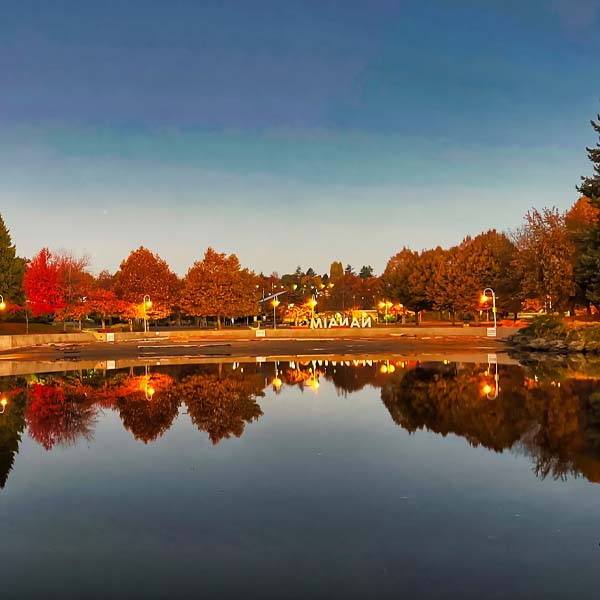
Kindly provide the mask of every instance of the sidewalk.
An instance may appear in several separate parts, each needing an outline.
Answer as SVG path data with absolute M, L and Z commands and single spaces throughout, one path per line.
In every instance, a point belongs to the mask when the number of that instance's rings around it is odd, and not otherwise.
M 391 327 L 311 329 L 290 328 L 272 329 L 234 329 L 212 330 L 199 329 L 181 330 L 164 330 L 144 332 L 127 332 L 99 333 L 95 331 L 86 331 L 79 333 L 17 335 L 0 336 L 0 351 L 7 351 L 13 349 L 56 344 L 74 344 L 95 342 L 106 343 L 149 340 L 170 340 L 174 342 L 269 339 L 289 340 L 302 339 L 340 339 L 345 338 L 360 339 L 387 338 L 392 339 L 407 338 L 431 339 L 436 338 L 487 338 L 487 327 L 451 327 L 447 326 L 437 327 L 409 327 L 389 326 Z M 496 339 L 503 340 L 519 329 L 511 327 L 498 327 Z

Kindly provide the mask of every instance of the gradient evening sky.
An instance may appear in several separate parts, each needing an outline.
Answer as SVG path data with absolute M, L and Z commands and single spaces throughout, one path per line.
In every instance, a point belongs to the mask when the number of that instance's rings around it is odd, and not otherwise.
M 448 246 L 491 227 L 501 230 L 516 228 L 531 206 L 567 208 L 576 200 L 579 175 L 592 173 L 584 148 L 598 141 L 588 122 L 600 111 L 600 0 L 363 0 L 254 0 L 250 1 L 164 0 L 0 0 L 0 210 L 20 254 L 31 258 L 43 245 L 91 255 L 93 270 L 115 270 L 130 251 L 143 244 L 159 254 L 181 275 L 210 246 L 222 252 L 237 252 L 242 264 L 258 271 L 292 272 L 298 264 L 326 273 L 333 259 L 359 267 L 370 263 L 380 274 L 389 257 L 406 245 L 416 249 L 439 245 Z

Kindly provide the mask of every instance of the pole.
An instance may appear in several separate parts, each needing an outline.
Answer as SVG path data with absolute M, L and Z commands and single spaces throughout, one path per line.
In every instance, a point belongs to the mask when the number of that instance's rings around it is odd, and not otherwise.
M 149 295 L 147 294 L 143 297 L 144 319 L 144 332 L 146 333 L 148 329 L 147 308 L 148 307 L 152 306 L 152 303 Z
M 486 292 L 490 291 L 492 298 L 492 307 L 493 319 L 494 323 L 493 328 L 488 328 L 487 333 L 488 337 L 496 337 L 497 331 L 497 321 L 496 300 L 496 296 L 494 290 L 489 287 L 484 289 L 483 293 L 482 300 L 487 299 Z

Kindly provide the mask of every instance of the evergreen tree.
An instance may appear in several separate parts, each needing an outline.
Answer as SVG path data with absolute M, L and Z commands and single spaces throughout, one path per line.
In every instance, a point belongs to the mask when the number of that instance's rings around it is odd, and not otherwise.
M 362 279 L 367 279 L 373 276 L 373 267 L 370 265 L 363 265 L 359 273 L 359 277 Z
M 595 226 L 591 228 L 584 243 L 584 249 L 577 264 L 576 274 L 578 286 L 583 290 L 587 299 L 598 308 L 600 304 L 600 224 L 597 219 Z M 593 207 L 600 209 L 600 142 L 594 148 L 587 148 L 588 156 L 593 165 L 594 176 L 582 177 L 582 183 L 577 187 L 578 191 L 588 198 Z M 600 136 L 600 115 L 598 115 L 599 122 L 590 121 L 593 128 Z
M 4 298 L 6 303 L 23 304 L 23 299 L 22 284 L 26 263 L 25 259 L 16 256 L 16 249 L 12 242 L 9 232 L 0 214 L 0 293 Z

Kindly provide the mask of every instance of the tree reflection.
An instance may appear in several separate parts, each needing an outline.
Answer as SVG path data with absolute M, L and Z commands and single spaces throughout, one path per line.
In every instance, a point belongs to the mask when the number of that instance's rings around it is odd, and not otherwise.
M 423 428 L 442 435 L 452 433 L 463 437 L 475 446 L 481 445 L 498 452 L 512 448 L 533 458 L 536 476 L 559 478 L 582 473 L 592 481 L 600 481 L 600 391 L 595 381 L 569 379 L 564 382 L 531 380 L 522 368 L 500 367 L 500 393 L 498 398 L 488 398 L 481 391 L 485 373 L 480 365 L 470 365 L 457 370 L 439 365 L 432 365 L 405 372 L 390 380 L 382 390 L 382 400 L 394 422 L 410 432 Z
M 146 443 L 156 440 L 169 430 L 179 410 L 179 400 L 176 392 L 173 387 L 173 379 L 167 374 L 154 374 L 153 375 L 131 376 L 125 379 L 114 391 L 117 397 L 116 402 L 116 407 L 125 428 L 133 434 L 135 438 Z
M 54 382 L 52 383 L 35 383 L 28 390 L 28 403 L 26 417 L 29 435 L 47 450 L 58 444 L 65 446 L 74 445 L 80 437 L 91 442 L 93 438 L 93 429 L 97 420 L 97 409 L 88 395 L 86 387 L 79 383 L 73 384 L 66 382 Z
M 600 482 L 600 385 L 597 366 L 589 366 L 585 376 L 572 365 L 562 368 L 555 365 L 499 366 L 499 396 L 485 394 L 491 373 L 487 364 L 419 363 L 401 361 L 345 361 L 313 360 L 260 365 L 252 364 L 181 365 L 172 367 L 148 367 L 108 372 L 97 370 L 39 377 L 31 376 L 29 380 L 0 379 L 0 386 L 9 400 L 4 414 L 0 415 L 0 487 L 4 486 L 18 451 L 24 426 L 28 426 L 30 437 L 48 450 L 56 445 L 71 446 L 79 440 L 91 440 L 99 413 L 104 409 L 117 411 L 125 428 L 138 440 L 149 443 L 163 436 L 172 425 L 183 402 L 193 424 L 215 444 L 224 439 L 242 436 L 247 425 L 259 419 L 263 413 L 257 400 L 269 385 L 279 394 L 286 386 L 319 391 L 318 381 L 328 381 L 344 395 L 368 386 L 380 388 L 382 401 L 394 422 L 409 432 L 425 429 L 444 436 L 451 433 L 463 437 L 471 444 L 499 452 L 509 450 L 530 456 L 537 476 L 559 478 L 581 474 L 593 481 Z
M 25 427 L 25 417 L 26 397 L 23 390 L 18 388 L 11 391 L 6 408 L 0 419 L 0 489 L 4 488 L 9 474 L 13 467 L 15 458 L 18 452 L 22 434 Z
M 177 388 L 181 398 L 186 404 L 191 420 L 198 429 L 207 433 L 213 444 L 217 444 L 220 440 L 233 436 L 239 437 L 244 433 L 245 425 L 259 419 L 263 413 L 255 398 L 263 395 L 264 381 L 262 377 L 255 375 L 244 376 L 240 371 L 223 374 L 198 374 L 189 376 L 180 383 Z

